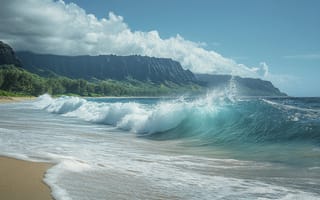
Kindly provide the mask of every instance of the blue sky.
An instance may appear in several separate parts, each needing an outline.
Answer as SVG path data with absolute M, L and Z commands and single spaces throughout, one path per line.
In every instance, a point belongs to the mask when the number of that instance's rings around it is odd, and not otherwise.
M 13 0 L 3 0 L 0 10 L 0 39 L 10 44 L 17 50 L 29 50 L 41 53 L 70 54 L 117 54 L 121 55 L 138 54 L 160 57 L 170 57 L 180 62 L 183 67 L 199 73 L 222 73 L 253 77 L 257 77 L 271 81 L 284 92 L 294 96 L 320 96 L 319 82 L 320 68 L 320 1 L 316 0 L 190 0 L 163 0 L 159 1 L 143 0 L 70 0 L 61 1 L 45 0 L 27 0 L 23 1 Z
M 300 96 L 320 96 L 320 0 L 246 0 L 241 1 L 227 0 L 202 0 L 198 1 L 168 0 L 155 1 L 143 0 L 128 1 L 122 0 L 98 0 L 94 1 L 78 0 L 69 0 L 65 2 L 74 2 L 90 13 L 94 13 L 98 17 L 105 17 L 109 11 L 122 16 L 131 29 L 145 31 L 158 30 L 160 35 L 165 38 L 179 34 L 186 39 L 197 42 L 203 42 L 207 44 L 204 48 L 217 51 L 224 56 L 231 58 L 240 63 L 253 66 L 260 62 L 267 62 L 270 72 L 277 74 L 293 76 L 290 84 L 283 84 L 282 88 L 291 95 Z M 296 87 L 289 87 L 292 83 Z

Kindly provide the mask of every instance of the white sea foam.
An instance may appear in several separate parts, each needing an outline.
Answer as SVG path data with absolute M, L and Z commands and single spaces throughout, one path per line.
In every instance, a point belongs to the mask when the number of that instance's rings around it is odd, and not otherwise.
M 47 95 L 45 95 L 40 97 L 35 103 L 38 107 L 40 106 L 50 112 L 55 113 L 62 114 L 69 117 L 76 117 L 88 121 L 112 125 L 121 129 L 139 133 L 153 133 L 166 131 L 176 127 L 190 115 L 198 115 L 204 112 L 210 112 L 212 113 L 216 111 L 215 107 L 212 103 L 212 97 L 208 97 L 204 99 L 188 102 L 181 99 L 174 101 L 161 102 L 155 105 L 142 105 L 134 102 L 122 103 L 104 103 L 90 102 L 77 97 L 62 97 L 54 99 Z
M 30 105 L 11 105 L 1 108 L 4 114 L 0 114 L 0 151 L 2 155 L 13 155 L 25 159 L 35 159 L 54 162 L 55 166 L 49 169 L 45 177 L 46 183 L 51 187 L 53 195 L 57 200 L 86 199 L 98 200 L 103 199 L 296 199 L 314 199 L 319 198 L 319 194 L 306 191 L 285 185 L 279 182 L 271 183 L 264 176 L 276 169 L 284 174 L 293 169 L 282 166 L 277 169 L 275 164 L 251 161 L 243 161 L 235 159 L 223 159 L 188 155 L 189 149 L 183 147 L 177 148 L 175 143 L 144 140 L 134 137 L 134 134 L 117 134 L 122 132 L 103 125 L 89 123 L 85 121 L 109 124 L 115 127 L 136 132 L 146 133 L 171 129 L 191 116 L 193 120 L 201 122 L 207 115 L 211 116 L 219 112 L 219 102 L 213 102 L 211 97 L 193 101 L 179 100 L 163 102 L 152 105 L 147 105 L 136 103 L 102 103 L 92 102 L 76 97 L 65 97 L 54 99 L 46 95 L 40 98 L 34 105 L 41 104 L 42 108 L 54 113 L 61 113 L 64 117 L 48 113 L 38 109 L 31 109 Z M 258 177 L 256 179 L 246 175 L 252 173 Z M 13 123 L 8 123 L 7 119 L 11 119 Z M 313 182 L 318 183 L 316 177 Z M 303 180 L 298 178 L 296 182 Z M 14 110 L 10 108 L 19 108 Z
M 318 109 L 303 108 L 296 106 L 291 105 L 287 105 L 282 103 L 275 102 L 270 100 L 262 99 L 264 102 L 270 105 L 279 110 L 287 112 L 288 114 L 287 118 L 291 121 L 296 122 L 300 121 L 303 118 L 318 120 L 320 116 L 320 110 Z
M 263 99 L 261 99 L 265 102 L 269 104 L 274 106 L 275 107 L 280 109 L 291 110 L 296 110 L 305 112 L 316 113 L 320 114 L 320 110 L 318 109 L 313 109 L 297 107 L 297 106 L 283 104 L 275 102 L 270 100 Z

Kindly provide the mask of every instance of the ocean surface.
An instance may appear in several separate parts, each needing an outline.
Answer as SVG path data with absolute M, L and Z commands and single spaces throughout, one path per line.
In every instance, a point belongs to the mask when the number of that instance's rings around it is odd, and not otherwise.
M 163 98 L 82 98 L 66 96 L 54 99 L 47 95 L 43 95 L 31 102 L 0 104 L 0 154 L 26 160 L 51 162 L 56 164 L 46 172 L 45 181 L 51 188 L 54 196 L 57 200 L 140 199 L 220 199 L 227 200 L 242 199 L 246 200 L 255 199 L 320 199 L 320 98 L 254 98 L 229 96 L 218 92 L 213 92 L 205 96 L 197 97 Z

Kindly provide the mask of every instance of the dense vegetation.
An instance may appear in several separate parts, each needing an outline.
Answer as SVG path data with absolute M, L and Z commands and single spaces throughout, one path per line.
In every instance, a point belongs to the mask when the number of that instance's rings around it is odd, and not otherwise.
M 179 94 L 187 92 L 196 92 L 201 90 L 200 86 L 193 84 L 188 84 L 183 86 L 170 82 L 166 82 L 162 84 L 155 84 L 151 82 L 143 82 L 128 78 L 124 81 L 107 80 L 91 82 L 81 79 L 72 79 L 60 76 L 45 77 L 41 77 L 35 74 L 29 72 L 19 67 L 15 67 L 14 65 L 0 65 L 0 95 L 28 95 L 37 96 L 46 93 L 54 95 L 68 94 L 69 95 L 92 96 L 153 96 L 160 95 Z

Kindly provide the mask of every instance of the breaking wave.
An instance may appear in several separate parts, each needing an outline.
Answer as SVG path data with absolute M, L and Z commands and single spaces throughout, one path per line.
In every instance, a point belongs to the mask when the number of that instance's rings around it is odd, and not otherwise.
M 46 94 L 39 97 L 35 103 L 38 108 L 44 109 L 49 112 L 63 115 L 69 117 L 75 117 L 89 122 L 110 125 L 120 129 L 132 132 L 144 137 L 160 140 L 179 139 L 188 139 L 193 141 L 200 145 L 208 145 L 220 143 L 232 143 L 243 142 L 248 143 L 275 142 L 308 141 L 315 143 L 320 143 L 320 112 L 319 108 L 315 106 L 306 108 L 303 100 L 297 103 L 294 99 L 287 98 L 275 99 L 263 99 L 259 98 L 247 99 L 237 99 L 229 98 L 223 95 L 212 94 L 201 98 L 189 99 L 180 98 L 180 99 L 159 100 L 152 103 L 144 103 L 136 99 L 128 99 L 125 101 L 108 102 L 95 99 L 85 99 L 77 97 L 64 96 L 57 98 L 53 98 Z M 295 105 L 291 105 L 290 102 L 295 102 Z

